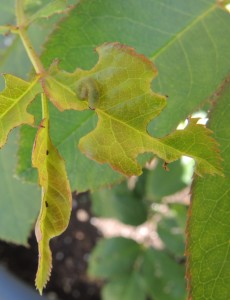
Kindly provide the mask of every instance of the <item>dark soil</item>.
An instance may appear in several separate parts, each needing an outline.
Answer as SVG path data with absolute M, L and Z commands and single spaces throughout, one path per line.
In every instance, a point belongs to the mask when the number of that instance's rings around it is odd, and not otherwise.
M 95 227 L 90 222 L 91 215 L 89 198 L 87 194 L 82 194 L 74 197 L 73 202 L 73 209 L 68 229 L 59 237 L 52 240 L 51 245 L 53 256 L 53 268 L 51 278 L 44 292 L 50 298 L 58 300 L 100 300 L 100 282 L 92 281 L 87 275 L 87 266 L 89 255 L 101 235 Z M 35 289 L 34 284 L 34 280 L 37 268 L 37 259 L 38 255 L 37 248 L 37 242 L 33 233 L 29 240 L 29 248 L 0 242 L 0 262 L 7 266 L 9 270 L 19 278 L 25 281 Z

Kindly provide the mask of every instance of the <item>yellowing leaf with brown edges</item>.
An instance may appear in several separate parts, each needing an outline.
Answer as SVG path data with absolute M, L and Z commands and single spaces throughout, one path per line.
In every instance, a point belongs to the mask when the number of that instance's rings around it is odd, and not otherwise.
M 39 78 L 35 77 L 30 83 L 21 79 L 10 74 L 6 74 L 2 76 L 4 76 L 6 88 L 0 93 L 0 148 L 6 143 L 7 137 L 10 131 L 14 128 L 22 124 L 28 124 L 33 125 L 34 121 L 34 117 L 27 112 L 27 108 L 30 103 L 41 90 L 41 86 L 38 82 Z
M 103 44 L 96 49 L 99 55 L 99 59 L 96 65 L 89 71 L 78 69 L 72 74 L 63 71 L 59 71 L 54 67 L 50 69 L 50 77 L 44 80 L 44 87 L 55 104 L 60 110 L 69 109 L 84 109 L 82 105 L 86 105 L 91 109 L 95 110 L 98 116 L 98 122 L 96 128 L 80 140 L 79 147 L 88 157 L 102 163 L 108 163 L 115 169 L 128 176 L 141 174 L 141 166 L 136 159 L 138 155 L 146 152 L 150 152 L 157 155 L 168 163 L 176 160 L 183 155 L 190 156 L 196 160 L 196 172 L 201 175 L 206 173 L 215 174 L 221 174 L 220 158 L 215 141 L 210 136 L 210 131 L 201 125 L 196 125 L 197 120 L 192 120 L 184 131 L 176 131 L 162 139 L 155 138 L 149 134 L 146 127 L 153 118 L 157 117 L 166 105 L 165 97 L 157 94 L 152 91 L 150 86 L 152 81 L 158 73 L 152 62 L 142 55 L 136 53 L 133 49 L 117 43 Z M 58 93 L 51 89 L 51 83 L 58 82 Z M 71 92 L 73 97 L 66 96 Z
M 65 168 L 65 163 L 52 143 L 49 136 L 49 126 L 48 122 L 45 118 L 40 125 L 35 142 L 32 159 L 33 164 L 38 170 L 39 178 L 39 182 L 42 188 L 42 203 L 40 213 L 37 222 L 35 231 L 39 249 L 39 263 L 36 278 L 36 286 L 41 294 L 44 287 L 49 279 L 52 266 L 52 254 L 49 245 L 50 239 L 61 234 L 66 228 L 69 222 L 71 207 L 71 202 L 72 200 L 70 187 Z

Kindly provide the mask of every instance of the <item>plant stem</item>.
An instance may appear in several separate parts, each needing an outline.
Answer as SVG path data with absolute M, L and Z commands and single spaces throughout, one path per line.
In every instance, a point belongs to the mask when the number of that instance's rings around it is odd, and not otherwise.
M 23 25 L 25 23 L 26 19 L 23 8 L 24 6 L 24 0 L 16 0 L 16 12 L 17 24 Z
M 31 42 L 26 32 L 25 23 L 26 25 L 26 18 L 23 9 L 24 0 L 16 0 L 16 12 L 17 24 L 18 32 L 23 44 L 31 62 L 32 63 L 37 74 L 43 74 L 45 71 L 40 59 L 31 43 Z
M 24 0 L 16 0 L 16 9 L 17 27 L 17 31 L 21 39 L 25 49 L 32 64 L 37 74 L 41 75 L 45 73 L 45 70 L 38 55 L 37 54 L 27 34 L 26 29 L 27 25 L 27 20 L 23 10 Z M 45 94 L 43 92 L 41 96 L 42 108 L 42 117 L 48 119 L 49 117 L 48 104 L 48 100 Z
M 0 32 L 7 33 L 7 32 L 18 33 L 18 30 L 15 25 L 0 25 Z
M 42 74 L 46 71 L 45 70 L 43 66 L 39 57 L 34 49 L 26 32 L 24 28 L 20 28 L 19 26 L 19 35 L 21 39 L 25 49 L 30 59 L 31 63 L 32 63 L 37 74 Z
M 44 118 L 49 119 L 49 115 L 48 102 L 47 96 L 43 93 L 41 94 L 42 106 L 42 116 L 43 120 Z

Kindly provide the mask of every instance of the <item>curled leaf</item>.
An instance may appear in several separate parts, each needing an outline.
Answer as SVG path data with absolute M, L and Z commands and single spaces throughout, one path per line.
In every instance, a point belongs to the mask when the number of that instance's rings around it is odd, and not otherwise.
M 39 252 L 39 263 L 36 278 L 36 286 L 42 295 L 43 286 L 44 287 L 49 279 L 52 266 L 52 256 L 49 245 L 50 239 L 61 234 L 66 228 L 69 222 L 71 207 L 71 191 L 65 168 L 65 163 L 52 143 L 49 136 L 49 126 L 48 122 L 45 118 L 41 124 L 36 137 L 32 158 L 33 166 L 38 169 L 39 177 L 39 182 L 42 188 L 42 203 L 40 213 L 36 225 L 36 237 L 38 242 Z

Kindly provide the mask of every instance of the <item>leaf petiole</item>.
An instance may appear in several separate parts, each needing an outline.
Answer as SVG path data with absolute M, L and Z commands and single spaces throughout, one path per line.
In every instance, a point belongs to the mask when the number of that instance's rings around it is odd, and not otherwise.
M 18 33 L 21 39 L 25 49 L 34 68 L 37 74 L 43 74 L 45 71 L 40 59 L 35 50 L 26 32 L 26 18 L 23 9 L 24 0 L 16 0 L 16 12 L 15 10 L 17 21 L 17 27 Z
M 49 120 L 49 115 L 48 104 L 48 100 L 46 95 L 44 94 L 46 93 L 42 93 L 41 95 L 42 105 L 42 116 L 43 120 L 44 118 L 48 120 Z
M 26 18 L 23 9 L 24 0 L 16 0 L 16 9 L 17 27 L 17 31 L 21 39 L 25 49 L 32 64 L 35 70 L 38 75 L 41 75 L 45 73 L 45 70 L 40 59 L 33 46 L 27 34 L 25 25 L 26 23 Z M 48 104 L 48 100 L 44 92 L 41 96 L 42 104 L 42 114 L 43 118 L 49 119 Z

